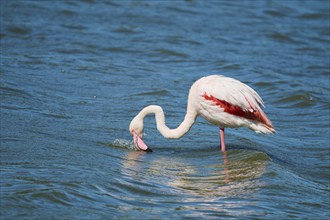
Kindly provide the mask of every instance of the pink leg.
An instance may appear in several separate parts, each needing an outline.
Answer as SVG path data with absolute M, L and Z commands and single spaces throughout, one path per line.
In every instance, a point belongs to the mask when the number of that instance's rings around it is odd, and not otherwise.
M 226 151 L 225 143 L 225 139 L 224 128 L 220 128 L 220 135 L 221 147 L 221 151 L 224 152 Z

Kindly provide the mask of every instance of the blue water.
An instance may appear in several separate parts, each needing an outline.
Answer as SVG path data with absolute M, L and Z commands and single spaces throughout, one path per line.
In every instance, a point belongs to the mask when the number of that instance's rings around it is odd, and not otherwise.
M 1 122 L 0 219 L 247 219 L 329 219 L 330 194 L 329 190 L 330 180 L 330 92 L 330 4 L 329 0 L 228 1 L 36 1 L 1 0 L 0 40 L 1 46 L 0 68 Z M 152 116 L 145 119 L 145 141 L 155 152 L 149 153 L 137 151 L 133 148 L 128 127 L 131 120 L 143 107 L 152 104 L 162 105 L 170 128 L 178 127 L 185 114 L 187 93 L 192 83 L 200 77 L 212 74 L 221 74 L 235 78 L 249 85 L 259 93 L 265 102 L 265 111 L 277 130 L 276 135 L 262 135 L 243 128 L 226 130 L 227 153 L 222 154 L 219 149 L 218 129 L 199 117 L 187 136 L 177 140 L 164 139 L 157 130 Z

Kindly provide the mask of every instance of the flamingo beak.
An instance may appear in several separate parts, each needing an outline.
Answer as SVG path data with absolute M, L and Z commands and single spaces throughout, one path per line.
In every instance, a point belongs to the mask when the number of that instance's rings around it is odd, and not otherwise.
M 147 152 L 151 152 L 153 151 L 149 148 L 148 147 L 144 142 L 141 137 L 134 132 L 132 133 L 133 137 L 133 141 L 135 146 L 138 150 L 142 150 Z

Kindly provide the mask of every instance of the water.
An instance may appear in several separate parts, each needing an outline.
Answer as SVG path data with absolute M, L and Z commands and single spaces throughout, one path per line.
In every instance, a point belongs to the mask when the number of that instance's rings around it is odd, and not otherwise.
M 329 1 L 127 1 L 2 1 L 0 34 L 1 46 L 1 185 L 0 191 L 1 219 L 202 219 L 290 219 L 329 219 L 330 194 L 329 113 L 329 46 Z M 157 132 L 152 116 L 145 120 L 145 142 L 154 150 L 153 154 L 133 150 L 128 127 L 131 119 L 146 105 L 157 104 L 163 106 L 169 127 L 176 127 L 184 117 L 187 93 L 192 83 L 203 75 L 222 74 L 236 78 L 250 85 L 263 97 L 266 107 L 265 111 L 277 129 L 275 136 L 256 134 L 247 129 L 228 129 L 226 134 L 228 151 L 222 155 L 219 150 L 218 129 L 199 118 L 189 133 L 180 140 L 166 140 Z

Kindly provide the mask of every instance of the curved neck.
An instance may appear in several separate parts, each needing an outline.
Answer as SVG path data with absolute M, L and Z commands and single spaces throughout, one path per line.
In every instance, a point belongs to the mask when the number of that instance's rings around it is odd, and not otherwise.
M 136 116 L 141 120 L 142 120 L 149 114 L 155 114 L 155 118 L 157 126 L 158 131 L 166 138 L 170 138 L 175 139 L 179 138 L 183 136 L 189 131 L 191 127 L 194 123 L 197 116 L 197 115 L 196 111 L 191 110 L 188 104 L 187 112 L 185 116 L 184 120 L 177 128 L 173 129 L 168 128 L 166 125 L 165 120 L 165 116 L 163 110 L 160 106 L 154 105 L 150 105 L 141 110 L 139 114 Z

